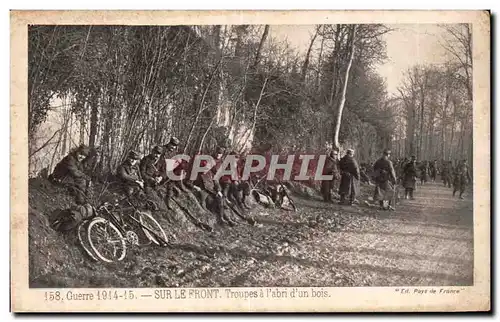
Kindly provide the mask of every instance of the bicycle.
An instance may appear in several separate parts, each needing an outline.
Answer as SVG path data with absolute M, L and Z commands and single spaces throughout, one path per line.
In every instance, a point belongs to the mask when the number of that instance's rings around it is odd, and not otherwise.
M 78 227 L 77 231 L 80 244 L 91 258 L 97 261 L 112 262 L 122 261 L 126 257 L 127 248 L 131 246 L 146 246 L 152 243 L 161 246 L 168 246 L 168 239 L 166 234 L 161 226 L 152 215 L 147 212 L 139 210 L 128 198 L 124 198 L 129 207 L 119 207 L 119 203 L 112 204 L 108 202 L 103 203 L 97 207 L 93 207 L 94 212 L 94 216 L 90 219 L 83 221 Z

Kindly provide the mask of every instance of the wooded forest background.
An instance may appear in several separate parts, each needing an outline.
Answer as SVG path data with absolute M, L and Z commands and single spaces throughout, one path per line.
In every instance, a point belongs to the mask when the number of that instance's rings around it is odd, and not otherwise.
M 269 36 L 270 25 L 150 26 L 50 26 L 34 25 L 29 27 L 28 57 L 29 161 L 30 176 L 35 176 L 45 167 L 50 172 L 58 161 L 74 147 L 83 143 L 101 149 L 96 171 L 101 173 L 113 171 L 131 148 L 145 154 L 156 144 L 165 144 L 172 134 L 181 140 L 181 151 L 186 153 L 209 152 L 219 143 L 238 151 L 267 145 L 274 152 L 325 152 L 332 146 L 356 149 L 359 162 L 373 162 L 385 147 L 393 148 L 393 155 L 400 158 L 414 153 L 419 160 L 467 158 L 472 164 L 472 45 L 471 26 L 466 24 L 441 26 L 445 31 L 441 44 L 450 57 L 445 64 L 416 65 L 406 71 L 405 78 L 396 95 L 389 95 L 384 79 L 378 74 L 376 66 L 387 60 L 384 34 L 392 32 L 390 27 L 379 24 L 341 25 L 316 25 L 306 52 L 300 52 L 287 43 Z

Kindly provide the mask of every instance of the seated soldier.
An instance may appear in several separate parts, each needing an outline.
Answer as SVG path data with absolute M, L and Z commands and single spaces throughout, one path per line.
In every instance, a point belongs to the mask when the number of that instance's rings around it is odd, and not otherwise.
M 225 206 L 221 186 L 218 181 L 214 179 L 215 172 L 211 169 L 204 173 L 199 173 L 194 181 L 192 187 L 196 190 L 201 193 L 200 200 L 201 203 L 205 208 L 213 210 L 216 215 L 219 222 L 225 224 L 232 226 L 236 225 L 225 212 Z M 205 167 L 207 163 L 204 159 L 199 166 Z M 221 149 L 217 149 L 217 152 L 219 152 L 223 151 Z M 217 153 L 216 154 L 217 157 L 219 155 L 219 159 L 222 157 Z
M 177 176 L 180 175 L 180 172 L 184 171 L 184 164 L 177 160 L 172 159 L 176 154 L 178 149 L 179 141 L 176 137 L 172 137 L 168 143 L 163 146 L 163 153 L 158 163 L 157 168 L 162 178 L 162 180 L 160 184 L 164 186 L 166 203 L 168 207 L 170 204 L 170 198 L 174 196 L 174 192 L 178 193 L 179 192 L 174 190 L 175 185 L 182 190 L 187 191 L 186 187 L 183 185 L 183 181 L 179 180 L 179 181 L 170 180 L 168 173 L 172 173 Z
M 232 179 L 230 175 L 225 178 L 228 183 L 229 181 L 229 188 L 226 197 L 229 197 L 230 201 L 237 204 L 240 209 L 247 209 L 251 208 L 246 204 L 246 198 L 250 193 L 250 188 L 249 183 L 245 181 L 240 181 L 243 174 L 244 160 L 243 161 L 243 165 L 240 156 L 233 150 L 229 155 L 235 157 L 236 161 L 237 171 L 236 175 L 236 179 Z
M 144 183 L 141 176 L 140 170 L 137 164 L 140 159 L 140 155 L 134 151 L 130 151 L 127 156 L 126 160 L 118 167 L 117 172 L 117 176 L 121 183 L 122 188 L 125 194 L 129 197 L 142 194 L 144 187 Z
M 243 153 L 240 157 L 238 163 L 238 171 L 240 179 L 238 187 L 240 201 L 244 208 L 248 209 L 252 208 L 247 204 L 247 199 L 250 195 L 250 183 L 249 179 L 245 181 L 241 180 L 243 173 L 246 161 L 246 153 Z
M 80 205 L 85 204 L 88 198 L 87 194 L 88 186 L 90 182 L 90 177 L 84 172 L 83 161 L 89 154 L 89 148 L 84 145 L 78 146 L 78 148 L 71 152 L 57 164 L 53 172 L 49 177 L 49 180 L 55 183 L 68 185 L 69 191 L 75 198 L 75 202 Z
M 140 162 L 140 173 L 141 177 L 144 182 L 144 190 L 147 195 L 154 198 L 158 195 L 159 185 L 162 180 L 161 174 L 157 167 L 157 164 L 163 152 L 163 148 L 159 146 L 155 146 L 152 150 L 150 154 L 144 157 Z M 171 209 L 169 204 L 167 204 L 167 208 Z

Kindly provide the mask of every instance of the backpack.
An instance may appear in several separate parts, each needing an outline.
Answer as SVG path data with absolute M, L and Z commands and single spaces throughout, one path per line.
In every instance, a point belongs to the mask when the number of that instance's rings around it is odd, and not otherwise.
M 93 207 L 89 204 L 83 205 L 76 205 L 70 208 L 64 210 L 59 213 L 55 219 L 51 224 L 53 229 L 59 231 L 68 231 L 73 229 L 80 223 L 84 220 L 89 218 L 94 215 L 94 211 Z

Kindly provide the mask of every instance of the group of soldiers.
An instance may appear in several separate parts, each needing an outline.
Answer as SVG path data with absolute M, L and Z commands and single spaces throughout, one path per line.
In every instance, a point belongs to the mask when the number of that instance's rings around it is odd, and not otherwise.
M 412 176 L 416 179 L 411 182 L 407 182 L 410 189 L 411 187 L 410 196 L 412 198 L 416 180 L 419 179 L 421 186 L 425 185 L 429 181 L 435 182 L 437 180 L 437 176 L 440 175 L 444 185 L 449 188 L 453 187 L 453 191 L 452 195 L 455 197 L 458 191 L 460 199 L 464 199 L 463 196 L 467 186 L 471 181 L 471 177 L 468 162 L 464 159 L 456 162 L 456 166 L 453 166 L 453 162 L 443 160 L 439 163 L 438 160 L 430 161 L 425 160 L 421 162 L 417 162 L 415 156 L 412 156 L 410 160 L 406 159 L 398 162 L 400 177 L 403 184 Z
M 220 167 L 226 151 L 224 147 L 217 147 L 212 155 L 216 164 L 208 171 L 200 174 L 192 181 L 188 179 L 182 180 L 169 180 L 168 171 L 178 176 L 182 173 L 189 172 L 192 165 L 174 160 L 179 144 L 179 140 L 173 136 L 167 144 L 154 146 L 149 154 L 143 157 L 136 151 L 129 151 L 124 160 L 117 168 L 115 177 L 121 192 L 129 198 L 140 200 L 161 198 L 168 209 L 172 209 L 172 203 L 181 191 L 186 191 L 190 188 L 199 197 L 202 207 L 216 213 L 219 222 L 232 226 L 236 224 L 227 213 L 228 206 L 237 206 L 240 210 L 249 209 L 248 200 L 250 193 L 250 185 L 248 181 L 242 181 L 241 176 L 245 160 L 244 156 L 232 151 L 228 153 L 237 159 L 238 173 L 236 180 L 230 175 L 225 175 L 216 181 L 215 175 Z M 83 145 L 71 152 L 58 163 L 49 178 L 52 182 L 66 185 L 78 204 L 84 204 L 90 201 L 88 197 L 91 178 L 88 174 L 86 163 L 89 159 L 91 149 Z M 202 160 L 201 166 L 207 166 Z M 186 177 L 190 177 L 188 173 Z
M 453 197 L 459 191 L 459 198 L 462 199 L 467 185 L 471 180 L 469 168 L 466 160 L 460 160 L 454 168 L 451 161 L 442 161 L 440 165 L 437 160 L 417 163 L 416 156 L 412 156 L 403 160 L 396 159 L 393 163 L 390 159 L 392 150 L 388 149 L 383 151 L 383 155 L 371 166 L 365 163 L 359 166 L 354 157 L 354 150 L 348 149 L 345 155 L 339 160 L 337 150 L 332 150 L 327 158 L 323 174 L 333 176 L 332 180 L 322 181 L 321 188 L 324 202 L 332 202 L 332 191 L 338 181 L 338 191 L 340 198 L 340 204 L 353 205 L 359 192 L 359 183 L 375 184 L 373 199 L 379 202 L 381 210 L 394 210 L 395 197 L 397 192 L 395 188 L 397 184 L 401 185 L 405 188 L 404 198 L 413 200 L 416 187 L 417 179 L 423 185 L 430 180 L 434 183 L 439 173 L 445 186 L 449 187 L 453 186 Z
M 370 171 L 365 163 L 359 166 L 354 157 L 354 149 L 348 149 L 345 155 L 340 159 L 338 159 L 338 151 L 334 149 L 330 153 L 325 163 L 324 174 L 333 176 L 332 180 L 325 180 L 320 183 L 324 202 L 332 202 L 332 197 L 331 193 L 337 182 L 339 183 L 338 191 L 341 205 L 352 205 L 356 202 L 356 198 L 359 194 L 359 186 L 360 182 L 371 182 L 370 176 L 366 173 Z M 378 201 L 382 210 L 394 210 L 392 203 L 392 192 L 397 180 L 396 174 L 392 162 L 390 161 L 391 151 L 386 149 L 380 159 L 375 162 L 372 170 L 375 183 L 374 200 Z
M 178 153 L 179 140 L 173 136 L 167 144 L 154 146 L 150 153 L 142 158 L 137 151 L 129 151 L 124 160 L 116 170 L 116 178 L 122 193 L 131 198 L 143 199 L 149 197 L 163 199 L 167 208 L 172 209 L 172 201 L 183 191 L 190 189 L 197 195 L 202 207 L 215 213 L 220 222 L 234 227 L 235 223 L 225 210 L 236 205 L 240 210 L 249 209 L 247 201 L 250 195 L 251 177 L 246 180 L 241 180 L 246 154 L 239 154 L 233 151 L 227 153 L 236 159 L 238 172 L 236 179 L 230 175 L 225 175 L 218 179 L 214 178 L 221 165 L 226 151 L 224 147 L 217 147 L 212 154 L 215 163 L 209 171 L 198 174 L 194 180 L 169 180 L 168 171 L 180 176 L 181 172 L 189 174 L 192 164 L 177 162 L 172 158 Z M 359 183 L 375 184 L 373 199 L 379 202 L 381 210 L 394 210 L 394 199 L 397 183 L 405 188 L 404 199 L 413 199 L 418 178 L 423 186 L 430 179 L 434 182 L 439 173 L 445 186 L 450 187 L 453 183 L 453 197 L 458 192 L 461 199 L 468 183 L 472 180 L 466 160 L 462 160 L 454 168 L 450 161 L 443 161 L 440 166 L 436 160 L 417 163 L 415 156 L 391 162 L 391 149 L 384 150 L 382 155 L 373 165 L 363 164 L 359 166 L 355 158 L 353 149 L 348 149 L 343 157 L 339 159 L 339 151 L 334 149 L 328 155 L 323 170 L 323 175 L 332 175 L 332 179 L 321 181 L 321 192 L 325 202 L 332 202 L 332 191 L 337 184 L 341 205 L 352 205 L 357 202 L 356 198 L 359 194 Z M 65 184 L 73 195 L 77 204 L 87 204 L 91 178 L 88 174 L 91 161 L 91 149 L 83 145 L 71 152 L 58 163 L 49 178 L 52 182 Z M 276 193 L 270 193 L 276 198 Z M 202 162 L 201 166 L 207 165 Z

